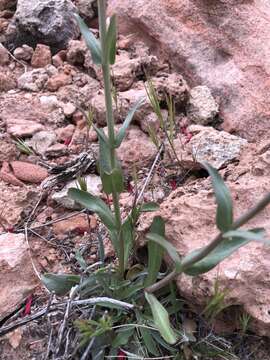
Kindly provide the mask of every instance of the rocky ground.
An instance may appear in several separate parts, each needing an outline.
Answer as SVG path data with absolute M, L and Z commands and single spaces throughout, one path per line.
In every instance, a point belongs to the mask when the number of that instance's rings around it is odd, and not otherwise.
M 118 11 L 120 28 L 116 63 L 111 70 L 115 96 L 114 111 L 117 125 L 123 121 L 128 111 L 140 97 L 145 97 L 145 102 L 137 113 L 125 139 L 117 153 L 125 169 L 127 191 L 121 197 L 122 210 L 127 212 L 132 204 L 134 185 L 131 174 L 137 169 L 140 187 L 147 177 L 155 160 L 157 164 L 151 174 L 151 181 L 144 194 L 145 200 L 155 200 L 161 204 L 160 212 L 166 221 L 166 237 L 184 254 L 203 245 L 216 235 L 215 220 L 215 204 L 210 182 L 199 163 L 205 160 L 220 170 L 232 192 L 236 217 L 261 198 L 270 189 L 269 98 L 269 80 L 266 75 L 269 63 L 264 56 L 267 49 L 258 45 L 255 38 L 248 35 L 252 19 L 258 23 L 256 30 L 265 40 L 270 38 L 269 22 L 264 19 L 270 11 L 266 5 L 238 5 L 230 10 L 220 1 L 216 7 L 188 2 L 178 1 L 140 1 L 110 0 L 110 12 Z M 90 111 L 99 127 L 106 126 L 104 97 L 101 72 L 93 63 L 86 46 L 72 17 L 73 11 L 78 11 L 97 35 L 96 2 L 80 0 L 70 1 L 36 1 L 35 7 L 30 0 L 0 1 L 0 179 L 0 329 L 19 319 L 23 319 L 47 304 L 49 296 L 40 284 L 39 274 L 43 272 L 77 272 L 79 267 L 74 254 L 79 250 L 90 266 L 98 260 L 97 247 L 99 234 L 104 240 L 107 261 L 113 261 L 114 253 L 96 216 L 86 213 L 67 196 L 67 189 L 76 185 L 76 178 L 83 175 L 86 179 L 89 191 L 109 201 L 102 191 L 101 181 L 96 171 L 97 135 L 88 126 L 86 114 Z M 213 294 L 216 280 L 226 292 L 227 315 L 215 322 L 215 332 L 236 334 L 240 331 L 239 314 L 246 313 L 250 318 L 250 328 L 253 333 L 241 359 L 254 358 L 264 360 L 270 359 L 270 352 L 262 336 L 269 336 L 270 324 L 270 281 L 269 277 L 270 249 L 262 244 L 253 243 L 244 248 L 210 272 L 194 279 L 183 277 L 177 281 L 181 295 L 188 302 L 195 313 L 199 313 Z M 2 359 L 40 359 L 45 356 L 51 329 L 58 326 L 60 319 L 52 319 L 50 324 L 40 318 L 3 336 L 0 340 Z M 164 119 L 168 116 L 165 94 L 171 95 L 175 102 L 175 122 L 174 151 L 163 136 L 159 120 L 147 99 L 146 85 L 150 78 L 160 97 Z M 270 236 L 270 212 L 269 208 L 255 218 L 250 225 L 264 228 Z M 164 143 L 163 152 L 159 151 L 149 133 L 150 126 Z M 148 226 L 151 217 L 144 217 L 138 227 L 143 235 Z M 253 19 L 245 18 L 241 24 L 235 20 L 236 13 L 242 18 L 247 12 Z M 242 48 L 243 37 L 250 47 Z M 216 46 L 226 35 L 223 45 Z M 222 16 L 222 27 L 217 21 Z

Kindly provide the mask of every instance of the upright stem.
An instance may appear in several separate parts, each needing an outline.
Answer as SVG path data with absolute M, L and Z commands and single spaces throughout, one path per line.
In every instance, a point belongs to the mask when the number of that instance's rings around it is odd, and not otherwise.
M 99 27 L 100 37 L 102 52 L 102 66 L 104 85 L 105 98 L 106 110 L 106 118 L 108 129 L 108 133 L 110 148 L 110 156 L 112 169 L 116 167 L 116 157 L 114 143 L 115 143 L 114 120 L 113 108 L 112 101 L 111 86 L 110 67 L 109 60 L 107 55 L 106 40 L 106 35 L 107 31 L 106 24 L 106 0 L 98 0 L 99 22 Z M 121 277 L 124 273 L 124 241 L 123 237 L 121 233 L 121 228 L 122 224 L 121 217 L 119 201 L 119 197 L 117 192 L 114 188 L 112 193 L 116 224 L 117 229 L 119 238 L 119 270 Z

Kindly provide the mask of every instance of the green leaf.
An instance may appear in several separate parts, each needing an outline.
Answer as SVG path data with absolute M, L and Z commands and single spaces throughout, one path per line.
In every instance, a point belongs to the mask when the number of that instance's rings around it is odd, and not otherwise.
M 130 338 L 133 334 L 135 330 L 135 327 L 128 327 L 128 326 L 124 328 L 117 331 L 117 334 L 112 343 L 112 347 L 117 348 L 118 348 L 127 344 Z
M 147 287 L 153 284 L 157 279 L 158 274 L 160 270 L 164 250 L 162 246 L 159 244 L 153 241 L 148 241 L 148 275 L 145 281 L 145 287 Z M 165 236 L 165 224 L 164 220 L 159 216 L 154 217 L 154 218 L 152 223 L 150 229 L 151 234 L 157 234 L 164 238 Z
M 123 173 L 121 169 L 119 168 L 115 168 L 109 173 L 105 172 L 101 173 L 101 177 L 102 181 L 103 189 L 106 194 L 111 194 L 115 191 L 119 193 L 123 192 L 124 188 L 124 182 Z
M 79 250 L 76 250 L 75 254 L 75 258 L 83 270 L 86 270 L 87 266 L 87 264 L 84 259 L 82 255 Z
M 106 42 L 107 54 L 109 61 L 109 62 L 112 66 L 115 62 L 116 52 L 116 50 L 117 32 L 116 27 L 116 15 L 114 15 L 110 18 L 110 22 L 106 37 Z
M 67 294 L 71 289 L 73 287 L 79 284 L 81 279 L 80 276 L 76 275 L 57 274 L 47 273 L 48 274 L 41 275 L 41 281 L 50 292 L 55 292 L 56 295 L 62 296 Z
M 158 301 L 154 295 L 145 292 L 145 297 L 150 306 L 152 313 L 154 322 L 161 335 L 166 342 L 170 344 L 175 344 L 177 341 L 177 337 L 175 333 L 170 324 L 169 317 L 168 313 L 162 304 Z
M 116 167 L 112 169 L 111 158 L 111 150 L 109 146 L 108 142 L 105 142 L 103 137 L 98 133 L 99 143 L 99 161 L 100 173 L 102 181 L 103 189 L 106 194 L 110 194 L 116 191 L 120 194 L 124 189 L 124 180 L 122 170 L 119 163 L 117 163 Z
M 145 98 L 142 98 L 138 100 L 133 107 L 129 112 L 127 115 L 125 120 L 117 135 L 116 136 L 115 143 L 115 147 L 118 148 L 121 144 L 125 136 L 127 129 L 129 126 L 132 120 L 134 115 L 138 108 L 142 106 L 142 105 L 145 101 Z
M 93 62 L 98 65 L 102 63 L 102 54 L 100 42 L 101 41 L 97 40 L 83 20 L 78 14 L 74 14 L 76 20 L 79 26 L 81 32 L 85 40 L 86 44 L 89 49 L 90 50 Z
M 233 222 L 233 209 L 231 196 L 229 190 L 226 185 L 222 178 L 216 170 L 212 166 L 205 162 L 202 162 L 202 164 L 206 169 L 211 177 L 214 190 L 217 202 L 216 224 L 218 228 L 221 232 L 225 232 L 231 229 L 231 226 Z
M 240 237 L 244 239 L 252 241 L 267 242 L 264 238 L 265 234 L 266 234 L 265 229 L 261 228 L 256 228 L 258 229 L 246 230 L 231 230 L 223 234 L 223 238 L 229 239 L 235 237 Z
M 98 128 L 94 123 L 93 126 L 93 127 L 97 134 L 99 138 L 101 138 L 109 147 L 108 143 L 109 145 L 109 140 L 105 133 L 103 129 Z
M 160 356 L 160 353 L 154 339 L 153 338 L 151 330 L 147 328 L 141 327 L 140 326 L 139 330 L 141 334 L 143 341 L 149 353 L 155 356 Z
M 184 270 L 185 273 L 192 276 L 196 276 L 205 273 L 209 271 L 240 248 L 256 238 L 261 238 L 261 235 L 258 236 L 258 228 L 250 231 L 239 231 L 238 233 L 239 235 L 227 238 L 227 235 L 231 233 L 232 235 L 236 231 L 225 233 L 225 239 L 211 252 L 203 259 L 199 261 L 190 267 Z M 187 260 L 191 258 L 198 253 L 201 249 L 193 251 L 189 254 L 183 259 L 183 264 Z M 253 236 L 251 236 L 251 232 L 254 232 Z M 259 235 L 261 230 L 259 229 Z
M 150 233 L 146 235 L 146 239 L 150 241 L 153 241 L 160 245 L 166 250 L 173 261 L 174 261 L 176 269 L 177 270 L 181 268 L 181 260 L 179 255 L 175 247 L 165 239 L 166 238 L 155 233 Z
M 82 205 L 86 208 L 92 211 L 98 215 L 103 223 L 108 229 L 112 230 L 116 228 L 115 222 L 113 214 L 107 205 L 99 198 L 88 193 L 78 189 L 72 188 L 73 189 L 69 189 L 68 194 L 71 198 Z
M 134 241 L 134 230 L 133 225 L 132 218 L 129 216 L 122 225 L 121 229 L 121 233 L 120 236 L 123 236 L 125 245 L 125 257 L 124 255 L 125 262 L 125 266 L 127 265 L 129 257 Z
M 140 207 L 139 211 L 142 212 L 151 212 L 159 210 L 159 205 L 157 203 L 153 202 L 149 202 L 149 203 L 144 204 Z

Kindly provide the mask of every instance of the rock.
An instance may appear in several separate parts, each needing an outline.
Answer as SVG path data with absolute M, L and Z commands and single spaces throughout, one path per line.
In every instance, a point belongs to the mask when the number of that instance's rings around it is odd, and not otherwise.
M 91 106 L 93 110 L 95 115 L 95 119 L 96 123 L 100 126 L 106 126 L 106 109 L 105 102 L 104 93 L 100 91 L 100 92 L 95 95 L 91 100 Z M 118 120 L 119 116 L 119 114 L 116 107 L 114 101 L 113 104 L 113 110 L 116 122 Z M 121 108 L 121 106 L 119 103 L 119 108 Z
M 155 157 L 157 150 L 155 146 L 146 134 L 141 131 L 138 127 L 134 126 L 130 126 L 127 132 L 126 136 L 117 152 L 118 157 L 121 162 L 124 168 L 131 171 L 134 166 L 138 169 L 148 165 L 151 160 Z
M 97 17 L 97 12 L 98 14 L 97 7 L 97 0 L 75 0 L 75 4 L 77 8 L 80 15 L 81 16 L 82 16 L 85 21 L 88 22 Z
M 34 70 L 26 72 L 19 77 L 18 80 L 18 85 L 19 89 L 24 90 L 36 92 L 38 92 L 42 90 L 47 82 L 48 82 L 50 76 L 58 73 L 56 68 L 52 66 L 48 66 L 47 68 L 34 69 Z
M 79 209 L 82 207 L 78 204 L 68 196 L 68 190 L 71 188 L 77 188 L 77 180 L 69 182 L 60 192 L 57 192 L 52 195 L 52 199 L 58 203 L 60 205 L 68 209 Z M 96 175 L 88 175 L 85 177 L 87 184 L 87 188 L 90 193 L 97 196 L 100 196 L 101 194 L 102 185 L 100 177 Z
M 9 73 L 0 72 L 0 92 L 6 92 L 13 89 L 17 87 L 17 82 L 12 77 Z
M 61 106 L 63 110 L 64 115 L 69 118 L 74 114 L 76 110 L 76 106 L 73 104 L 69 102 L 67 103 L 62 103 Z
M 0 199 L 1 217 L 1 222 L 0 229 L 3 225 L 8 228 L 12 228 L 28 214 L 36 203 L 39 195 L 35 188 L 30 185 L 22 187 L 15 186 L 11 185 L 7 186 L 6 182 L 0 181 L 0 189 L 1 195 Z M 5 230 L 3 227 L 1 231 Z
M 261 243 L 253 242 L 239 249 L 239 250 L 208 273 L 193 278 L 185 275 L 177 279 L 177 283 L 182 295 L 194 304 L 203 307 L 208 303 L 214 292 L 214 285 L 217 279 L 221 289 L 227 289 L 225 304 L 243 306 L 245 312 L 252 317 L 251 328 L 256 334 L 268 336 L 270 327 L 269 304 L 270 291 L 268 278 L 270 262 L 270 248 Z M 203 179 L 175 190 L 161 205 L 159 214 L 163 217 L 166 223 L 166 237 L 177 249 L 181 256 L 204 246 L 216 236 L 217 232 L 215 222 L 216 202 L 209 179 Z M 234 204 L 234 219 L 242 215 L 270 191 L 270 176 L 256 176 L 252 174 L 250 163 L 241 163 L 237 166 L 233 165 L 226 171 L 227 185 L 231 191 Z M 269 207 L 260 213 L 245 226 L 245 228 L 264 227 L 267 233 L 266 238 L 270 237 L 270 216 Z M 141 224 L 142 230 L 148 228 L 152 216 L 147 215 Z M 252 154 L 253 162 L 257 163 L 257 158 Z
M 35 273 L 34 273 L 30 257 L 29 258 L 28 247 L 23 234 L 16 234 L 7 233 L 0 235 L 0 285 L 2 290 L 0 297 L 0 320 L 1 320 L 10 313 L 14 311 L 18 305 L 21 305 L 28 295 L 31 294 L 37 285 L 37 278 Z
M 0 116 L 7 129 L 7 133 L 13 135 L 11 136 L 22 138 L 31 136 L 36 132 L 44 130 L 43 124 L 47 123 L 50 113 L 46 112 L 40 108 L 40 104 L 39 101 L 34 100 L 23 97 L 21 93 L 16 94 L 5 94 L 0 98 L 1 102 L 0 109 Z
M 88 232 L 96 228 L 97 222 L 96 223 L 96 218 L 93 216 L 89 216 L 89 220 L 88 221 L 88 216 L 85 214 L 79 214 L 71 218 L 57 222 L 53 224 L 53 231 L 55 235 L 69 234 L 72 233 L 76 232 L 82 235 L 83 233 Z
M 34 150 L 36 152 L 43 155 L 45 154 L 48 148 L 56 142 L 56 135 L 54 132 L 50 131 L 41 131 L 37 133 L 36 133 L 28 143 Z
M 180 74 L 174 73 L 170 74 L 164 73 L 157 77 L 151 79 L 152 82 L 157 92 L 158 96 L 161 101 L 166 101 L 166 94 L 172 96 L 174 100 L 175 104 L 179 104 L 180 105 L 186 102 L 188 97 L 189 90 L 188 86 L 186 82 Z
M 197 124 L 206 125 L 212 122 L 218 113 L 218 106 L 216 102 L 211 93 L 210 89 L 206 86 L 198 86 L 191 89 L 189 101 L 187 109 L 187 114 L 190 119 Z
M 42 167 L 38 165 L 33 164 L 21 161 L 11 161 L 10 165 L 16 178 L 22 181 L 30 183 L 40 183 L 48 176 L 48 172 Z
M 60 107 L 60 104 L 57 98 L 57 96 L 53 95 L 47 95 L 49 96 L 43 95 L 42 94 L 39 99 L 42 106 L 43 106 L 48 109 L 52 110 L 56 109 Z
M 8 162 L 4 161 L 1 168 L 0 173 L 0 179 L 6 183 L 16 186 L 23 187 L 24 185 L 25 184 L 18 179 L 16 177 L 13 173 L 10 167 Z
M 140 127 L 145 133 L 149 134 L 151 130 L 149 129 L 151 129 L 156 132 L 159 130 L 160 126 L 160 121 L 156 114 L 154 113 L 150 113 L 144 116 L 145 117 L 140 118 L 138 122 Z M 165 110 L 161 110 L 162 113 L 165 119 L 167 118 L 168 112 Z
M 220 99 L 220 116 L 224 119 L 223 128 L 250 141 L 269 138 L 270 124 L 269 74 L 270 70 L 269 54 L 270 24 L 268 20 L 270 15 L 270 10 L 267 2 L 241 1 L 233 1 L 151 0 L 110 0 L 109 5 L 109 14 L 116 13 L 118 16 L 119 32 L 124 35 L 137 33 L 137 29 L 141 29 L 140 35 L 157 50 L 160 57 L 163 53 L 189 82 L 193 86 L 204 84 L 211 89 L 214 97 Z
M 247 144 L 246 140 L 234 135 L 232 135 L 224 131 L 218 131 L 211 127 L 206 127 L 198 125 L 193 125 L 188 128 L 188 132 L 191 134 L 191 138 L 187 143 L 184 136 L 180 136 L 174 140 L 174 144 L 175 150 L 181 163 L 184 168 L 193 170 L 202 168 L 201 162 L 205 161 L 209 163 L 217 169 L 219 169 L 227 165 L 231 162 L 239 159 Z M 174 158 L 174 154 L 170 148 L 169 149 L 171 157 Z
M 15 7 L 17 0 L 0 0 L 0 11 L 6 10 L 9 9 L 13 9 L 13 7 Z
M 80 66 L 82 66 L 83 65 L 85 61 L 86 53 L 88 51 L 84 41 L 75 40 L 71 40 L 68 45 L 67 54 L 67 62 L 73 65 Z
M 129 53 L 124 51 L 121 51 L 119 55 L 116 56 L 116 62 L 114 66 L 112 67 L 113 71 L 112 73 L 113 75 L 113 82 L 116 87 L 118 91 L 125 91 L 129 89 L 132 85 L 136 77 L 136 69 L 140 66 L 140 62 L 136 59 L 130 59 Z
M 66 145 L 64 144 L 57 143 L 47 148 L 47 149 L 45 153 L 46 157 L 54 158 L 54 157 L 58 158 L 59 157 L 67 154 L 68 153 L 68 149 Z
M 0 163 L 4 161 L 8 161 L 13 160 L 15 159 L 18 153 L 18 151 L 15 144 L 12 142 L 11 142 L 9 138 L 6 139 L 5 137 L 0 135 Z
M 25 44 L 32 46 L 35 46 L 39 43 L 50 45 L 53 51 L 66 48 L 69 40 L 79 36 L 79 30 L 75 19 L 73 15 L 77 10 L 70 0 L 47 0 L 37 1 L 33 7 L 33 3 L 26 0 L 18 0 L 17 9 L 14 16 L 14 20 L 12 25 L 16 27 L 16 37 L 10 40 L 18 46 Z
M 72 83 L 72 79 L 71 76 L 64 73 L 58 73 L 60 74 L 53 75 L 48 81 L 46 85 L 47 90 L 51 91 L 53 92 L 58 90 L 59 88 Z
M 74 79 L 72 84 L 63 87 L 58 90 L 57 95 L 58 99 L 64 102 L 70 102 L 79 106 L 86 110 L 88 110 L 91 105 L 91 99 L 96 95 L 100 88 L 100 83 L 96 80 L 86 75 L 87 83 L 81 86 L 74 84 Z
M 37 44 L 37 45 L 34 52 L 32 57 L 31 62 L 32 67 L 37 68 L 41 68 L 51 64 L 52 60 L 52 56 L 51 52 L 50 47 L 43 44 Z
M 73 134 L 75 130 L 75 126 L 72 124 L 70 124 L 65 127 L 61 128 L 60 128 L 56 130 L 57 138 L 59 141 L 66 142 L 68 138 L 69 139 L 72 139 Z
M 0 43 L 0 64 L 1 66 L 8 65 L 10 61 L 9 53 L 7 49 Z
M 33 48 L 25 44 L 23 44 L 22 47 L 18 47 L 14 50 L 13 54 L 18 60 L 29 61 L 31 60 L 34 52 Z
M 145 117 L 149 114 L 153 113 L 153 109 L 150 102 L 146 91 L 144 82 L 141 81 L 136 83 L 136 86 L 132 87 L 131 89 L 124 92 L 119 92 L 118 97 L 121 101 L 122 107 L 126 112 L 126 113 L 141 99 L 145 99 L 145 100 L 141 107 L 135 112 L 134 117 L 134 121 L 136 121 L 140 124 L 141 124 L 145 121 Z

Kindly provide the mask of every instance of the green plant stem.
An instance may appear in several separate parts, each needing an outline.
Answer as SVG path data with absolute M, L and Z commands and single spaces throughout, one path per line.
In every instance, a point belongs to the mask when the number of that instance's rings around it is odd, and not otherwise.
M 102 52 L 102 66 L 104 85 L 105 98 L 106 110 L 106 118 L 108 129 L 108 134 L 110 149 L 110 154 L 111 166 L 113 170 L 116 166 L 115 142 L 114 119 L 112 100 L 111 86 L 110 69 L 109 60 L 107 55 L 106 38 L 107 31 L 106 26 L 106 0 L 98 0 L 99 22 L 99 27 L 100 37 Z M 113 188 L 112 198 L 113 196 L 113 202 L 116 224 L 117 229 L 119 238 L 119 272 L 122 277 L 124 273 L 124 240 L 121 231 L 122 224 L 121 217 L 119 201 L 119 197 L 117 191 Z
M 174 280 L 176 276 L 181 274 L 187 269 L 204 258 L 216 248 L 223 240 L 223 233 L 219 233 L 214 239 L 214 240 L 192 257 L 183 260 L 180 271 L 176 271 L 175 269 L 169 274 L 160 281 L 152 285 L 145 289 L 145 291 L 152 293 L 158 290 L 167 285 L 173 280 Z M 267 206 L 270 202 L 270 193 L 269 193 L 253 207 L 242 216 L 237 219 L 232 225 L 232 231 L 240 227 L 246 223 L 250 220 Z

